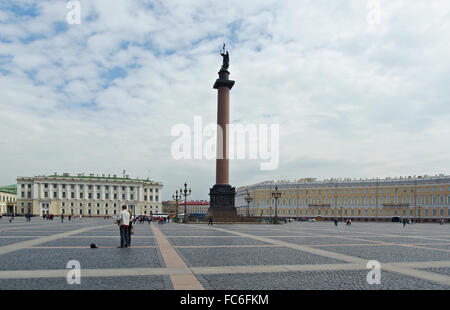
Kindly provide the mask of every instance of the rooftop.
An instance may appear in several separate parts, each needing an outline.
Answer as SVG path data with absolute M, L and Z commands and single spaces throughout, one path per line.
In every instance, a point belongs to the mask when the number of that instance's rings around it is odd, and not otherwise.
M 17 194 L 17 185 L 7 185 L 9 186 L 4 186 L 0 187 L 0 192 L 3 192 L 11 194 Z
M 397 177 L 373 178 L 334 178 L 319 180 L 316 178 L 302 178 L 297 180 L 291 181 L 289 180 L 265 181 L 250 185 L 237 187 L 237 190 L 241 190 L 247 188 L 255 186 L 266 185 L 278 185 L 289 184 L 293 185 L 298 184 L 323 184 L 332 183 L 336 184 L 349 183 L 360 183 L 377 182 L 381 184 L 385 183 L 394 182 L 409 182 L 418 180 L 422 181 L 445 180 L 450 180 L 450 175 L 441 174 L 437 174 L 434 176 L 425 175 L 417 176 L 401 176 Z
M 187 201 L 186 205 L 191 206 L 197 206 L 199 205 L 208 206 L 210 205 L 209 201 L 206 201 L 203 200 L 199 201 Z M 180 202 L 179 205 L 185 205 L 184 201 L 182 202 Z
M 80 179 L 103 180 L 124 181 L 133 181 L 144 182 L 160 184 L 159 182 L 156 182 L 149 179 L 130 178 L 128 174 L 123 177 L 119 177 L 116 175 L 108 175 L 102 174 L 101 176 L 97 174 L 98 175 L 92 174 L 86 175 L 83 173 L 75 175 L 70 175 L 67 173 L 63 173 L 62 175 L 58 175 L 56 172 L 55 174 L 47 176 L 43 175 L 44 176 L 37 176 L 34 178 L 51 178 L 72 179 Z

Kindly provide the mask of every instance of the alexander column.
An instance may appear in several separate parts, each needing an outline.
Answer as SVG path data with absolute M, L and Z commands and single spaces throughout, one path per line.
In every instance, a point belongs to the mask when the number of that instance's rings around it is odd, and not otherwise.
M 235 189 L 229 183 L 228 134 L 228 126 L 230 122 L 230 110 L 229 105 L 230 91 L 236 82 L 229 79 L 230 72 L 228 71 L 229 63 L 229 54 L 227 50 L 225 53 L 225 43 L 221 55 L 223 58 L 223 63 L 219 73 L 219 77 L 214 84 L 213 88 L 218 90 L 218 111 L 217 122 L 218 126 L 217 141 L 216 176 L 216 183 L 210 190 L 210 207 L 208 211 L 208 216 L 213 217 L 214 221 L 231 221 L 237 217 L 237 212 L 235 206 Z

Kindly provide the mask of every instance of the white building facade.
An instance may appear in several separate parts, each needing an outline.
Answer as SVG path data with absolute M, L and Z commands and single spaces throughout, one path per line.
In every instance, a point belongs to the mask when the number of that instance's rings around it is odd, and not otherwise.
M 88 175 L 80 174 L 74 177 L 66 173 L 62 175 L 27 177 L 18 177 L 17 182 L 17 214 L 31 214 L 37 216 L 41 216 L 45 214 L 52 214 L 57 216 L 66 215 L 100 217 L 118 215 L 123 205 L 127 205 L 136 214 L 151 214 L 161 212 L 162 208 L 162 190 L 163 186 L 161 183 L 143 179 L 131 179 L 127 176 L 120 178 L 115 175 L 101 176 L 92 174 Z

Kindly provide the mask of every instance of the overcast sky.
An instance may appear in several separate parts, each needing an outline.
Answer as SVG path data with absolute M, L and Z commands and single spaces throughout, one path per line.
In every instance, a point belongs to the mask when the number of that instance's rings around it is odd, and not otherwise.
M 171 155 L 173 125 L 183 123 L 193 127 L 194 116 L 201 116 L 205 122 L 216 122 L 217 92 L 212 88 L 222 61 L 219 51 L 226 41 L 230 54 L 230 77 L 237 82 L 231 92 L 231 119 L 233 123 L 252 124 L 280 124 L 280 160 L 278 170 L 260 171 L 260 160 L 233 161 L 230 165 L 230 184 L 237 186 L 268 180 L 282 179 L 348 177 L 357 178 L 450 173 L 450 2 L 446 0 L 381 0 L 377 11 L 377 2 L 360 0 L 208 1 L 81 0 L 81 25 L 67 25 L 67 1 L 59 0 L 48 1 L 0 0 L 0 185 L 15 184 L 16 177 L 68 173 L 122 174 L 124 168 L 131 177 L 150 178 L 164 183 L 163 199 L 168 199 L 186 180 L 193 189 L 193 199 L 208 199 L 209 188 L 215 183 L 215 160 L 174 160 Z

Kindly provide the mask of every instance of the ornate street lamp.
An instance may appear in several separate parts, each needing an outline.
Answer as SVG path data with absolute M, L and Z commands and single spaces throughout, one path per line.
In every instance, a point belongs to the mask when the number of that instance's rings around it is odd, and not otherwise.
M 247 193 L 245 197 L 245 201 L 247 202 L 247 217 L 249 217 L 249 206 L 251 202 L 252 202 L 254 198 L 250 196 L 249 192 L 247 190 Z
M 184 188 L 185 189 L 180 189 L 180 194 L 184 196 L 185 200 L 184 215 L 184 223 L 187 223 L 187 196 L 191 195 L 191 189 L 189 189 L 187 188 L 187 184 L 185 181 Z
M 176 218 L 178 221 L 179 207 L 179 201 L 180 201 L 182 197 L 181 196 L 181 192 L 179 196 L 178 194 L 178 190 L 177 190 L 175 195 L 173 195 L 173 199 L 175 200 L 176 204 Z
M 275 192 L 274 190 L 271 195 L 275 200 L 275 215 L 274 224 L 277 224 L 278 222 L 278 215 L 277 208 L 278 200 L 281 196 L 281 192 L 279 191 L 277 185 L 275 188 Z

